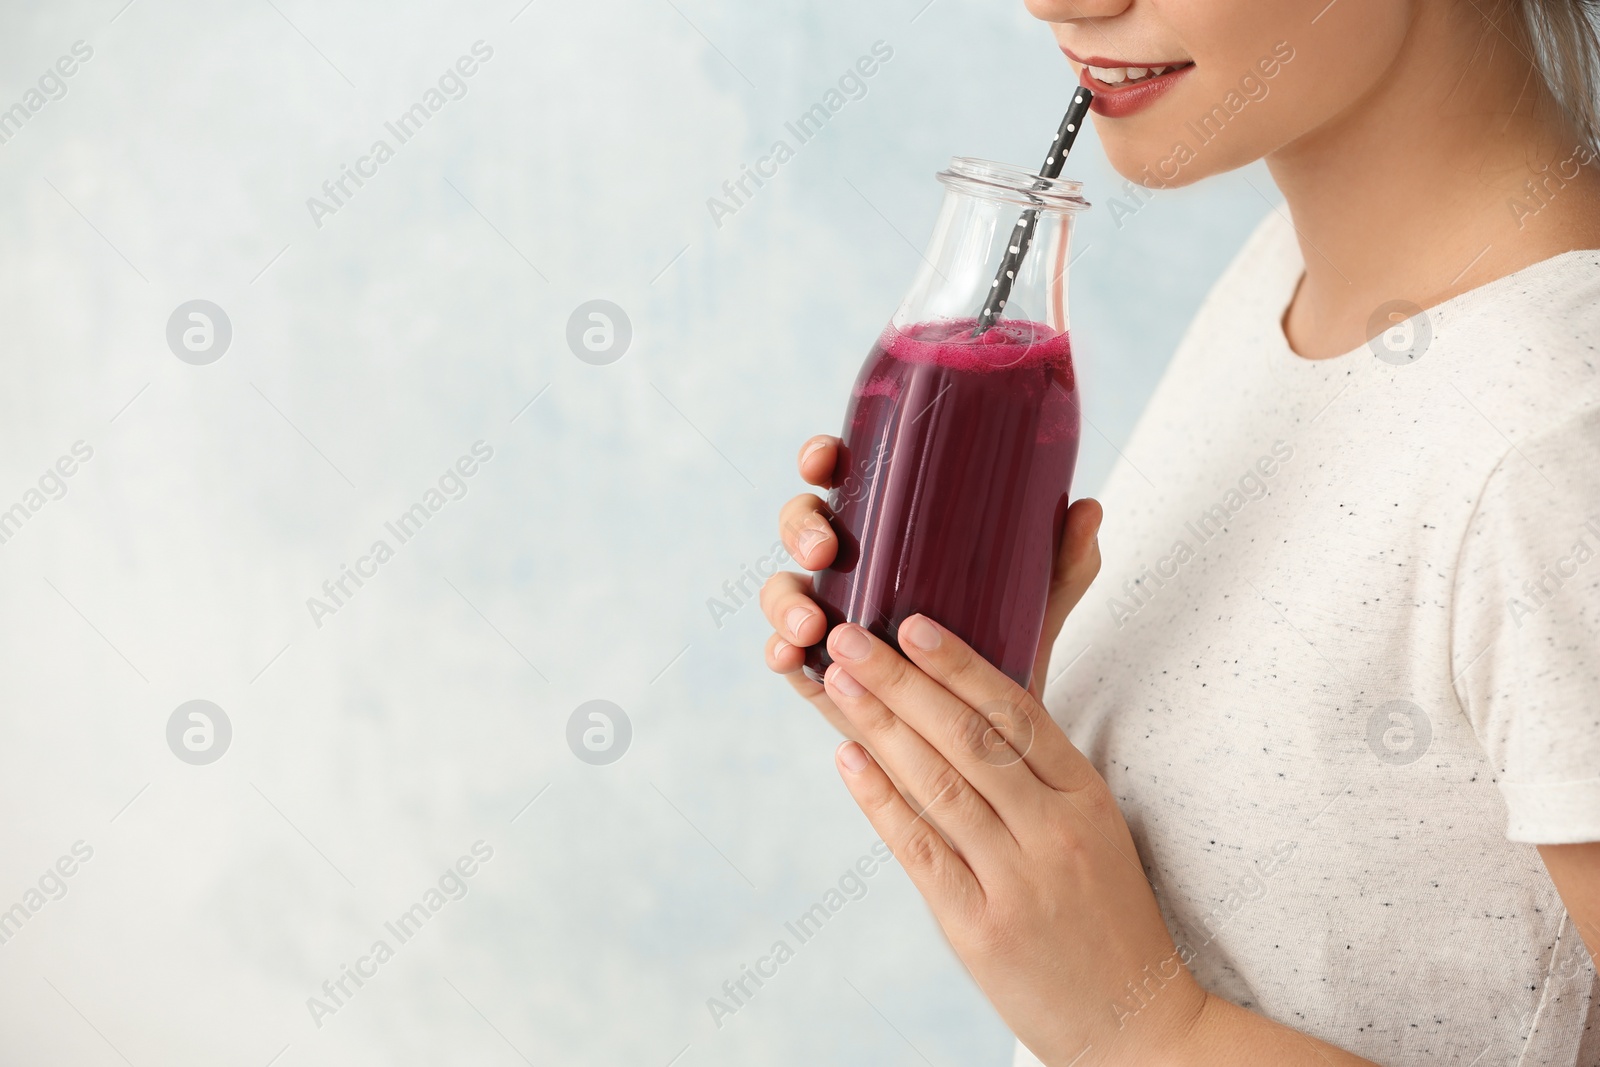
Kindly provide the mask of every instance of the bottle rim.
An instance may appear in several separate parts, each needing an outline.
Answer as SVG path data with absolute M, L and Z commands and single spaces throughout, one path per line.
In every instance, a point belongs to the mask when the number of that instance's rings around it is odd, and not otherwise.
M 935 175 L 947 187 L 988 199 L 1023 207 L 1058 212 L 1079 212 L 1091 206 L 1081 195 L 1082 182 L 1066 178 L 1043 178 L 1021 167 L 974 157 L 952 157 L 948 168 Z

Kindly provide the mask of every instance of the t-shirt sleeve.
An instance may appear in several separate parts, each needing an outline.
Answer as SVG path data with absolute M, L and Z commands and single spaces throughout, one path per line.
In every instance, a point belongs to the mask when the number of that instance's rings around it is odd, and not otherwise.
M 1522 843 L 1555 844 L 1600 841 L 1600 407 L 1508 449 L 1488 479 L 1464 537 L 1455 577 L 1451 659 L 1456 691 L 1487 754 L 1509 812 L 1508 839 Z

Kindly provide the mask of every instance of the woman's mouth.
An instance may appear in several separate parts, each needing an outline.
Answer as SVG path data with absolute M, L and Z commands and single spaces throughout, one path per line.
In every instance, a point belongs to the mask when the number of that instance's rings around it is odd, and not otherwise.
M 1095 113 L 1110 118 L 1124 117 L 1146 108 L 1175 85 L 1196 65 L 1192 61 L 1184 60 L 1142 65 L 1120 64 L 1094 57 L 1080 60 L 1069 54 L 1081 67 L 1080 82 L 1095 92 L 1092 108 Z

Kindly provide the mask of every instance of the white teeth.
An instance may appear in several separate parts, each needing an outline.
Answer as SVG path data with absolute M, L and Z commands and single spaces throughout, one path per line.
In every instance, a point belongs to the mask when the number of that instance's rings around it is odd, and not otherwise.
M 1091 76 L 1104 83 L 1114 85 L 1156 77 L 1176 69 L 1178 64 L 1144 67 L 1133 66 L 1112 68 L 1089 66 L 1087 68 Z

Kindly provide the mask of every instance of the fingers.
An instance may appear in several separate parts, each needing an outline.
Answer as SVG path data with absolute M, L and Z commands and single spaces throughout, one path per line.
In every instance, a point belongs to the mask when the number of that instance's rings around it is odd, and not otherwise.
M 828 518 L 829 513 L 825 504 L 817 495 L 808 493 L 795 497 L 786 503 L 780 511 L 780 532 L 784 546 L 799 564 L 813 571 L 823 569 L 833 563 L 839 543 Z
M 768 639 L 765 650 L 767 666 L 776 673 L 789 674 L 803 670 L 805 649 L 791 643 L 780 634 L 774 633 Z
M 860 740 L 859 732 L 833 702 L 822 685 L 809 678 L 803 671 L 803 651 L 790 644 L 775 633 L 767 642 L 766 658 L 769 668 L 785 676 L 797 694 L 811 703 L 830 725 L 844 737 Z
M 996 718 L 1017 716 L 1010 706 L 986 695 L 987 704 L 964 701 L 943 684 L 858 625 L 846 624 L 835 627 L 827 642 L 840 677 L 831 668 L 827 678 L 830 696 L 861 729 L 885 766 L 920 795 L 915 761 L 931 758 L 969 785 L 1008 828 L 1034 811 L 1044 791 L 997 725 Z M 910 745 L 897 734 L 918 738 L 922 749 Z M 849 687 L 865 688 L 866 696 L 856 696 Z M 950 833 L 942 815 L 935 820 Z
M 927 822 L 919 818 L 885 773 L 860 744 L 847 740 L 836 750 L 836 764 L 849 791 L 879 835 L 939 917 L 959 920 L 977 914 L 983 905 L 984 891 L 969 867 Z
M 965 705 L 985 711 L 987 718 L 1037 780 L 1061 792 L 1076 792 L 1099 785 L 1101 778 L 1090 762 L 1071 743 L 1039 702 L 949 630 L 922 615 L 915 615 L 903 622 L 897 635 L 902 648 L 924 679 L 934 680 Z M 889 687 L 911 684 L 893 678 L 885 684 Z M 900 706 L 889 696 L 891 706 Z M 846 627 L 836 627 L 834 635 Z
M 828 695 L 854 726 L 866 746 L 916 802 L 916 813 L 929 818 L 970 864 L 987 868 L 1014 846 L 1006 826 L 977 788 L 919 733 L 836 662 L 825 674 Z
M 832 488 L 834 472 L 836 468 L 839 448 L 841 443 L 839 438 L 827 435 L 817 435 L 808 439 L 802 446 L 799 454 L 798 465 L 800 475 L 807 483 L 824 488 Z
M 804 673 L 804 649 L 792 644 L 775 632 L 768 638 L 765 649 L 765 657 L 768 668 L 774 672 L 785 676 L 798 694 L 820 707 L 822 703 L 831 704 L 822 685 L 814 681 Z M 842 717 L 835 709 L 830 718 L 838 717 L 842 722 Z
M 824 614 L 811 598 L 812 582 L 811 577 L 790 572 L 778 572 L 763 584 L 759 597 L 763 613 L 778 635 L 789 643 L 803 648 L 821 641 L 826 631 L 826 622 Z

